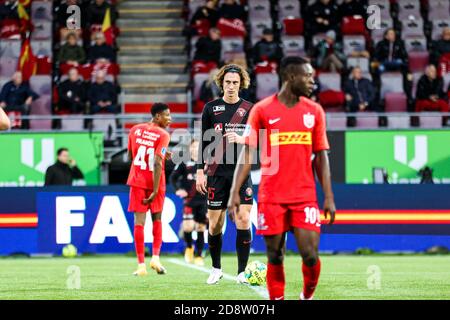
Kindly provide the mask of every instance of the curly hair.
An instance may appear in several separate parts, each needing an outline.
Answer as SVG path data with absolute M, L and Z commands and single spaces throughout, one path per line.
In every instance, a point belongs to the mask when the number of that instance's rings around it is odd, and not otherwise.
M 248 73 L 242 66 L 235 64 L 227 64 L 222 67 L 218 72 L 214 78 L 214 80 L 216 84 L 222 91 L 223 93 L 223 83 L 225 75 L 230 72 L 237 73 L 239 74 L 240 78 L 240 90 L 249 88 L 250 82 L 250 77 Z

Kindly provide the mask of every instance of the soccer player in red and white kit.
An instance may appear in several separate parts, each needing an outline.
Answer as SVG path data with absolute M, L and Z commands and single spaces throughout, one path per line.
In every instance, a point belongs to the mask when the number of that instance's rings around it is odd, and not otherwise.
M 300 294 L 300 299 L 312 299 L 319 277 L 321 266 L 318 251 L 320 232 L 320 215 L 316 197 L 314 171 L 317 175 L 325 195 L 323 208 L 326 219 L 330 215 L 329 225 L 334 222 L 336 210 L 331 186 L 330 171 L 327 151 L 329 147 L 326 135 L 325 115 L 320 105 L 307 98 L 313 90 L 314 85 L 313 74 L 314 70 L 308 61 L 299 57 L 287 57 L 282 60 L 280 67 L 282 86 L 279 93 L 268 97 L 255 105 L 251 111 L 247 124 L 250 131 L 246 144 L 240 155 L 234 176 L 228 208 L 231 219 L 240 205 L 239 189 L 250 171 L 254 152 L 260 139 L 262 175 L 258 195 L 258 220 L 257 233 L 263 235 L 266 243 L 268 262 L 267 283 L 270 299 L 284 300 L 285 276 L 283 262 L 285 249 L 286 233 L 291 230 L 295 237 L 298 248 L 303 261 L 302 268 L 304 283 L 303 290 Z
M 150 110 L 153 117 L 152 121 L 136 125 L 130 130 L 128 144 L 128 148 L 129 158 L 132 159 L 131 167 L 127 183 L 130 187 L 130 199 L 128 211 L 133 212 L 135 217 L 134 224 L 134 233 L 135 247 L 138 260 L 138 267 L 134 275 L 141 276 L 148 275 L 144 261 L 145 248 L 144 241 L 144 227 L 148 210 L 150 210 L 153 224 L 153 235 L 152 258 L 149 266 L 159 274 L 165 274 L 166 270 L 162 265 L 159 258 L 160 251 L 162 243 L 162 232 L 161 217 L 165 196 L 166 187 L 165 174 L 165 159 L 170 154 L 167 150 L 170 139 L 170 135 L 165 129 L 170 124 L 171 120 L 169 107 L 165 104 L 161 103 L 155 103 Z

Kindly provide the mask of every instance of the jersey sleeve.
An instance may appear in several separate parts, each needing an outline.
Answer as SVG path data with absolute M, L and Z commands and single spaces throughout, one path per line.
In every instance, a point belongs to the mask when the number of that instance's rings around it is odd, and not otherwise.
M 252 147 L 256 148 L 258 144 L 258 134 L 260 129 L 263 129 L 263 123 L 261 117 L 261 109 L 256 105 L 251 109 L 246 128 L 244 133 L 245 139 L 245 144 L 246 144 Z
M 313 138 L 312 136 L 313 141 L 312 142 L 313 152 L 318 152 L 322 150 L 327 150 L 329 149 L 329 145 L 326 132 L 326 127 L 325 114 L 322 108 L 320 107 L 319 107 L 317 115 L 317 122 L 313 130 Z
M 156 148 L 155 151 L 155 155 L 157 155 L 161 157 L 163 159 L 165 159 L 165 157 L 170 140 L 170 137 L 168 133 L 165 132 L 162 134 L 161 135 Z

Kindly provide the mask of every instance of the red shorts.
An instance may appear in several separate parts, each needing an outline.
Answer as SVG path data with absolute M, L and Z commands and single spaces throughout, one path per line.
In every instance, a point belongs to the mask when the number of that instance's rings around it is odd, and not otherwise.
M 289 231 L 294 227 L 314 231 L 320 234 L 320 213 L 317 202 L 307 202 L 305 203 L 288 204 L 266 203 L 258 203 L 257 228 L 257 234 L 262 235 L 274 235 L 283 233 Z
M 136 187 L 130 186 L 129 202 L 128 211 L 131 212 L 137 212 L 141 213 L 150 210 L 152 214 L 154 213 L 158 213 L 162 212 L 163 207 L 165 198 L 165 190 L 160 190 L 154 199 L 150 204 L 146 205 L 142 202 L 144 199 L 149 197 L 152 192 L 152 190 Z

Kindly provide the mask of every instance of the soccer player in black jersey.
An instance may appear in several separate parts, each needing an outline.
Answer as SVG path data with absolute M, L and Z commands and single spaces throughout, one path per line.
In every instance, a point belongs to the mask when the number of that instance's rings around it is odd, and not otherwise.
M 183 218 L 183 225 L 184 239 L 186 243 L 185 256 L 185 260 L 188 264 L 193 262 L 197 265 L 202 266 L 204 265 L 202 254 L 204 246 L 204 233 L 206 229 L 207 221 L 206 212 L 207 214 L 206 201 L 206 196 L 196 191 L 196 177 L 198 153 L 199 142 L 196 140 L 192 140 L 189 148 L 190 154 L 190 161 L 178 163 L 170 177 L 171 183 L 175 189 L 178 196 L 182 198 L 184 203 Z M 192 233 L 194 228 L 197 233 L 197 237 L 194 251 Z
M 244 142 L 244 134 L 248 117 L 252 104 L 239 97 L 239 90 L 248 88 L 250 81 L 249 76 L 246 70 L 239 65 L 231 64 L 221 68 L 215 78 L 216 83 L 223 93 L 223 97 L 205 104 L 202 115 L 202 137 L 200 142 L 197 172 L 196 187 L 199 192 L 207 195 L 207 203 L 209 223 L 208 243 L 213 267 L 207 280 L 207 284 L 216 284 L 223 276 L 221 265 L 222 233 L 229 194 L 238 155 Z M 236 243 L 236 248 L 238 260 L 238 270 L 237 283 L 248 283 L 244 275 L 244 271 L 249 258 L 251 239 L 250 213 L 253 202 L 252 182 L 249 176 L 240 189 L 241 205 L 235 220 L 237 232 Z

